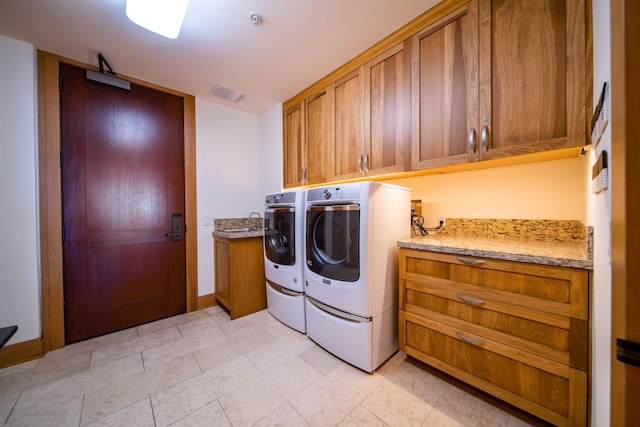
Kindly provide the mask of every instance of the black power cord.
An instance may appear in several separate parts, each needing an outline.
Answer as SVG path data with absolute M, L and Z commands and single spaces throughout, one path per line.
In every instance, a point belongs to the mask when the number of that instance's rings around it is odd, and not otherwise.
M 445 221 L 440 221 L 440 226 L 433 228 L 428 228 L 424 226 L 424 219 L 422 216 L 415 214 L 412 210 L 411 217 L 411 224 L 413 228 L 416 235 L 419 233 L 423 236 L 429 235 L 428 230 L 434 231 L 440 229 L 443 225 Z

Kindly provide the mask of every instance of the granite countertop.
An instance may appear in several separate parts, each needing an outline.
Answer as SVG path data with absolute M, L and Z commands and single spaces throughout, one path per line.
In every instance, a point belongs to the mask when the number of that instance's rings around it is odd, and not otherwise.
M 447 219 L 447 225 L 434 234 L 426 236 L 416 236 L 398 242 L 398 247 L 463 255 L 556 266 L 584 269 L 593 269 L 593 228 L 579 221 L 563 220 L 488 220 L 456 219 Z
M 237 239 L 257 237 L 263 237 L 263 229 L 251 229 L 246 231 L 231 231 L 231 232 L 223 230 L 214 230 L 212 233 L 213 236 L 226 238 L 231 239 Z
M 262 237 L 264 230 L 264 222 L 263 218 L 223 218 L 223 219 L 214 219 L 214 230 L 212 233 L 213 236 L 231 239 L 237 239 L 257 237 Z

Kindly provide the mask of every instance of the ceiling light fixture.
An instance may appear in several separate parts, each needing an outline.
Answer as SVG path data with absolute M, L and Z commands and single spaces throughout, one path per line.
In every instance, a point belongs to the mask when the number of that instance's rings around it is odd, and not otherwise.
M 129 19 L 136 24 L 146 29 L 168 38 L 175 39 L 179 33 L 189 4 L 189 0 L 126 0 L 126 14 Z

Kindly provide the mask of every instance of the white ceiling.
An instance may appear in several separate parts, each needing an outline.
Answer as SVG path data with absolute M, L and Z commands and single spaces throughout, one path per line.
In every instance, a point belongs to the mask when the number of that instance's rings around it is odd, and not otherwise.
M 0 34 L 31 43 L 37 48 L 97 66 L 97 53 L 101 52 L 115 72 L 181 91 L 253 114 L 259 115 L 277 103 L 285 101 L 434 5 L 440 0 L 191 0 L 180 35 L 174 40 L 164 38 L 139 27 L 128 20 L 125 14 L 125 0 L 0 0 Z M 208 94 L 216 82 L 248 94 L 237 105 Z M 263 22 L 255 27 L 249 16 L 252 11 L 260 14 Z

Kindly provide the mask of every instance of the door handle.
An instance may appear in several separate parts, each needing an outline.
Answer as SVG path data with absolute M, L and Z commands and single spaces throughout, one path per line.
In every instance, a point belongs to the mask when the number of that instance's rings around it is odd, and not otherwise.
M 170 237 L 174 241 L 178 241 L 183 239 L 183 219 L 181 214 L 174 213 L 172 216 L 172 232 L 165 234 L 165 237 Z
M 616 358 L 618 361 L 638 367 L 640 367 L 640 343 L 618 338 L 616 340 Z

